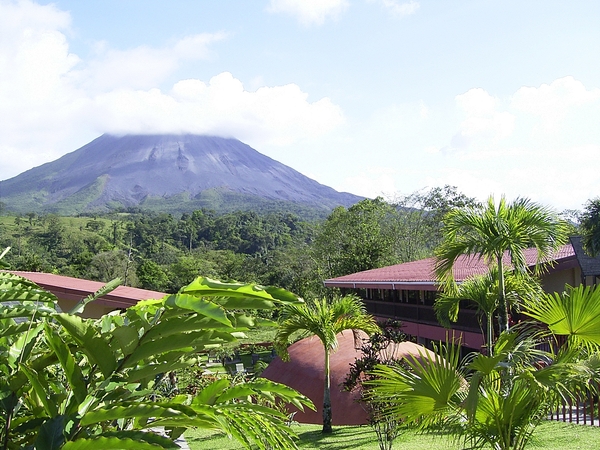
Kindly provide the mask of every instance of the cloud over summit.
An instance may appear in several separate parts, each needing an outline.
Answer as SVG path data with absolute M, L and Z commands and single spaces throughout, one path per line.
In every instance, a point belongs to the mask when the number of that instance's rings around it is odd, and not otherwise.
M 85 61 L 70 51 L 69 40 L 70 15 L 50 5 L 44 6 L 27 0 L 16 3 L 0 1 L 0 132 L 3 136 L 0 148 L 5 160 L 0 172 L 0 179 L 11 177 L 32 166 L 59 156 L 67 150 L 75 150 L 68 138 L 78 134 L 80 144 L 102 133 L 203 133 L 238 138 L 254 145 L 266 144 L 277 145 L 293 142 L 304 137 L 313 137 L 327 132 L 344 121 L 342 111 L 327 98 L 309 102 L 308 94 L 295 84 L 260 87 L 254 91 L 246 90 L 242 82 L 229 72 L 220 73 L 205 81 L 194 78 L 181 80 L 166 89 L 158 87 L 186 61 L 207 59 L 211 54 L 212 48 L 228 36 L 225 32 L 190 35 L 159 48 L 141 46 L 129 49 L 110 48 L 104 43 L 98 43 L 96 55 Z

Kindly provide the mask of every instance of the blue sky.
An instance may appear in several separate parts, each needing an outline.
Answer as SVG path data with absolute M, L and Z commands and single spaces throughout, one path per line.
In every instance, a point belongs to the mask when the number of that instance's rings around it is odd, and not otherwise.
M 428 187 L 450 184 L 482 200 L 489 195 L 524 196 L 558 209 L 580 209 L 587 199 L 600 195 L 600 1 L 508 1 L 300 0 L 210 1 L 106 0 L 0 1 L 0 181 L 76 149 L 103 133 L 205 133 L 238 138 L 261 152 L 333 188 L 371 197 L 382 195 L 390 198 Z

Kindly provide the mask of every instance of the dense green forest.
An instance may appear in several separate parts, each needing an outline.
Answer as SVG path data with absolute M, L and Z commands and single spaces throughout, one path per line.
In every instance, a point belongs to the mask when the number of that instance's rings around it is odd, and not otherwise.
M 120 277 L 126 285 L 173 293 L 199 275 L 222 279 L 281 286 L 306 298 L 322 296 L 324 279 L 430 256 L 440 240 L 441 218 L 450 208 L 474 204 L 475 200 L 460 193 L 452 185 L 412 193 L 394 200 L 366 199 L 348 208 L 338 207 L 324 220 L 302 218 L 285 210 L 259 214 L 248 211 L 219 213 L 204 209 L 179 215 L 151 212 L 112 213 L 100 216 L 63 217 L 37 214 L 12 215 L 5 210 L 0 217 L 0 247 L 12 247 L 6 259 L 14 270 L 41 271 L 102 281 Z

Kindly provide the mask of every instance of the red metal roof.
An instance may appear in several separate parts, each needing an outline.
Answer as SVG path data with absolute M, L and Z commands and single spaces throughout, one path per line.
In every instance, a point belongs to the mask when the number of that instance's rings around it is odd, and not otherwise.
M 433 288 L 436 278 L 434 273 L 435 257 L 426 259 L 369 270 L 325 280 L 324 284 L 328 287 L 374 287 L 384 284 L 394 289 L 396 284 L 412 285 L 416 288 Z M 465 255 L 458 258 L 453 268 L 455 280 L 459 282 L 475 275 L 487 273 L 488 267 L 484 260 L 476 256 Z M 565 244 L 549 259 L 555 263 L 575 258 L 575 253 L 571 244 Z M 529 267 L 535 266 L 538 252 L 534 249 L 525 249 L 525 257 Z M 511 264 L 507 253 L 504 258 L 506 265 Z
M 52 274 L 36 272 L 30 272 L 10 271 L 10 272 L 28 279 L 54 294 L 59 298 L 78 301 L 95 292 L 102 287 L 106 283 Z M 100 298 L 96 302 L 116 308 L 126 308 L 135 304 L 140 300 L 149 299 L 159 299 L 168 294 L 160 292 L 124 286 L 119 286 L 115 290 Z

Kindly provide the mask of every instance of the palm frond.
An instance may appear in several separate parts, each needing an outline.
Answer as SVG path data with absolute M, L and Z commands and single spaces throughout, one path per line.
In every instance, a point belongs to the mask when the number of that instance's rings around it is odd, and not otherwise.
M 317 336 L 327 350 L 336 350 L 338 343 L 336 335 L 345 330 L 361 330 L 371 335 L 379 329 L 374 318 L 368 314 L 360 299 L 353 296 L 347 296 L 334 300 L 330 305 L 325 298 L 311 303 L 286 305 L 283 310 L 280 326 L 274 341 L 276 349 L 283 358 L 287 358 L 287 349 L 293 336 L 305 337 L 312 335 Z
M 454 346 L 443 346 L 440 353 L 431 354 L 427 352 L 423 354 L 417 359 L 408 359 L 409 368 L 398 366 L 391 367 L 385 366 L 377 366 L 373 373 L 375 379 L 366 382 L 370 387 L 370 393 L 375 401 L 385 402 L 390 408 L 389 413 L 399 416 L 408 423 L 414 424 L 426 429 L 432 427 L 448 426 L 462 419 L 461 404 L 466 397 L 465 379 L 461 371 L 458 348 Z
M 600 320 L 600 290 L 594 287 L 581 285 L 575 288 L 567 287 L 567 292 L 561 294 L 557 293 L 545 295 L 536 301 L 530 300 L 525 302 L 523 312 L 526 315 L 547 325 L 553 334 L 568 337 L 570 343 L 577 346 L 585 346 L 593 348 L 600 348 L 600 328 L 598 324 Z

